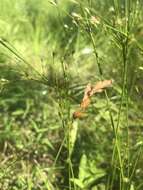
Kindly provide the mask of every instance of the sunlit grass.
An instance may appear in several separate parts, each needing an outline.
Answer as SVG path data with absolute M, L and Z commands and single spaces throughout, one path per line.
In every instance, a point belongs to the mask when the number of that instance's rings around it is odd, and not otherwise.
M 11 2 L 7 0 L 0 0 L 0 75 L 0 148 L 1 153 L 0 160 L 0 189 L 7 190 L 11 189 L 18 190 L 62 190 L 66 189 L 75 190 L 142 190 L 142 163 L 142 101 L 142 48 L 142 36 L 143 28 L 141 23 L 143 12 L 140 8 L 143 3 L 139 0 L 130 0 L 124 1 L 120 0 L 106 1 L 72 1 L 68 0 L 56 1 L 25 0 L 21 1 L 15 0 Z M 85 117 L 77 119 L 73 118 L 73 113 L 79 109 L 87 83 L 94 84 L 100 80 L 114 80 L 112 87 L 101 93 L 93 95 L 88 109 L 84 110 Z

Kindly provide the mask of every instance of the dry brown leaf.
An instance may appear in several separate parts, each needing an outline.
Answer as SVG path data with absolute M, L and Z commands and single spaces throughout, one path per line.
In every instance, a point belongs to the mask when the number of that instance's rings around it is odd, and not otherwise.
M 113 82 L 113 80 L 106 80 L 102 81 L 96 82 L 98 83 L 94 85 L 92 90 L 90 94 L 90 96 L 91 96 L 96 93 L 99 92 L 101 92 L 106 88 L 111 86 Z
M 89 105 L 90 103 L 90 98 L 88 97 L 86 98 L 84 98 L 81 103 L 80 106 L 82 109 L 86 109 Z
M 87 115 L 83 112 L 79 111 L 75 111 L 73 114 L 73 118 L 75 119 L 79 118 L 80 119 L 85 117 Z
M 113 82 L 113 80 L 103 80 L 105 81 L 100 81 L 95 84 L 96 85 L 91 85 L 90 83 L 88 84 L 87 85 L 85 89 L 83 98 L 80 105 L 80 109 L 83 111 L 77 111 L 73 113 L 73 117 L 74 119 L 78 118 L 82 118 L 84 114 L 83 110 L 84 110 L 89 106 L 90 102 L 90 97 L 94 95 L 95 93 L 99 93 L 103 91 L 106 88 L 111 86 Z
M 88 84 L 87 84 L 86 88 L 85 88 L 83 100 L 87 99 L 88 98 L 90 93 L 91 93 L 92 89 L 92 85 L 90 83 Z
M 90 97 L 96 93 L 100 93 L 101 92 L 106 88 L 112 85 L 113 81 L 111 80 L 106 80 L 102 81 L 96 82 L 98 83 L 93 86 L 89 83 L 86 87 L 84 92 L 84 96 L 81 103 L 80 107 L 84 109 L 87 108 L 90 103 Z

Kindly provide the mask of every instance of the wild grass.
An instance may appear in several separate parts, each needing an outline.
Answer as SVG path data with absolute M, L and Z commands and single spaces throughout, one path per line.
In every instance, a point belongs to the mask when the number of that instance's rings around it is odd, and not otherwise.
M 142 146 L 143 142 L 142 135 L 142 66 L 143 57 L 142 33 L 143 28 L 142 24 L 143 12 L 141 8 L 143 4 L 141 0 L 123 0 L 93 1 L 69 0 L 55 1 L 25 0 L 21 1 L 15 0 L 0 0 L 0 122 L 0 189 L 5 190 L 75 190 L 142 190 L 143 186 L 142 180 L 143 176 Z M 94 95 L 84 117 L 80 119 L 73 118 L 73 114 L 78 108 L 82 100 L 85 88 L 88 83 L 96 84 L 96 82 L 108 79 L 114 79 L 112 87 L 99 94 Z

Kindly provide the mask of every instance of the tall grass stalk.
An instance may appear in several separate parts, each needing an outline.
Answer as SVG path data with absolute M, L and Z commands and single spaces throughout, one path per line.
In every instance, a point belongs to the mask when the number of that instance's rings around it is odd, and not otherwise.
M 123 180 L 124 178 L 123 167 L 121 155 L 119 142 L 118 142 L 117 127 L 115 130 L 115 126 L 111 110 L 109 104 L 109 100 L 108 93 L 105 91 L 106 98 L 108 103 L 109 114 L 110 118 L 113 131 L 115 134 L 114 133 L 115 137 L 115 148 L 113 152 L 113 155 L 115 156 L 114 152 L 116 149 L 117 151 L 117 153 L 120 167 L 121 173 L 121 178 L 119 178 Z M 95 41 L 93 35 L 91 27 L 89 21 L 88 23 L 88 19 L 86 19 L 88 28 L 89 35 L 91 40 L 91 42 L 93 46 L 96 62 L 97 63 L 100 76 L 100 77 L 102 81 L 104 76 L 103 74 L 103 70 L 102 70 L 98 54 Z M 113 171 L 113 176 L 115 173 L 115 171 Z M 85 10 L 84 13 L 86 16 Z M 115 160 L 115 158 L 114 156 L 114 159 L 111 160 Z M 112 188 L 112 187 L 113 186 L 109 187 Z M 113 183 L 113 178 L 112 181 Z M 82 10 L 84 10 L 83 8 Z
M 122 68 L 122 90 L 120 103 L 117 120 L 117 124 L 115 125 L 114 119 L 112 115 L 112 112 L 109 105 L 110 100 L 109 99 L 108 94 L 105 90 L 105 93 L 108 104 L 109 113 L 115 139 L 113 150 L 111 165 L 113 169 L 112 173 L 108 180 L 106 189 L 109 190 L 113 188 L 114 181 L 117 175 L 117 168 L 119 167 L 120 174 L 118 180 L 119 180 L 120 190 L 129 189 L 131 186 L 131 182 L 129 179 L 130 178 L 130 169 L 131 171 L 130 162 L 130 153 L 129 148 L 130 150 L 129 139 L 128 114 L 129 110 L 128 99 L 129 99 L 128 94 L 128 67 L 129 61 L 128 59 L 130 30 L 131 30 L 130 25 L 132 21 L 131 15 L 131 11 L 136 11 L 131 9 L 131 8 L 135 8 L 137 7 L 133 7 L 133 1 L 131 0 L 126 0 L 128 1 L 124 1 L 123 5 L 124 9 L 124 15 L 125 23 L 124 28 L 113 28 L 111 27 L 117 35 L 117 39 L 119 34 L 120 36 L 119 46 L 121 47 L 122 61 L 123 65 Z M 121 144 L 123 143 L 120 138 L 119 132 L 120 122 L 122 111 L 123 103 L 125 103 L 126 110 L 125 113 L 126 117 L 125 124 L 127 135 L 127 146 L 125 149 L 125 154 L 127 157 L 127 172 L 125 173 L 126 162 L 124 156 L 122 156 L 123 149 L 124 149 L 122 145 Z M 88 34 L 92 44 L 93 45 L 94 53 L 100 76 L 102 81 L 104 77 L 103 70 L 102 70 L 97 50 L 93 32 L 85 10 L 81 4 L 81 9 L 85 17 L 86 21 L 86 25 L 88 29 Z M 121 5 L 118 1 L 114 0 L 114 7 L 116 14 L 116 18 L 121 17 L 121 13 L 120 9 Z M 130 184 L 126 184 L 128 183 L 128 179 L 130 181 Z
M 47 78 L 36 69 L 24 58 L 23 57 L 17 50 L 15 47 L 14 47 L 8 42 L 4 40 L 0 39 L 0 44 L 7 49 L 14 55 L 27 66 L 28 66 L 28 67 L 30 70 L 35 72 L 35 75 L 36 73 L 38 78 L 39 76 L 39 81 L 37 79 L 37 83 L 38 82 L 40 82 L 45 84 L 47 80 Z M 23 68 L 22 65 L 21 68 Z

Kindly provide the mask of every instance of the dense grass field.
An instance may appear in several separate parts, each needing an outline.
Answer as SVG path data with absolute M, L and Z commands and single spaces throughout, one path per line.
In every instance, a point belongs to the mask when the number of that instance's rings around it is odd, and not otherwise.
M 143 190 L 143 21 L 143 0 L 0 0 L 0 190 Z

